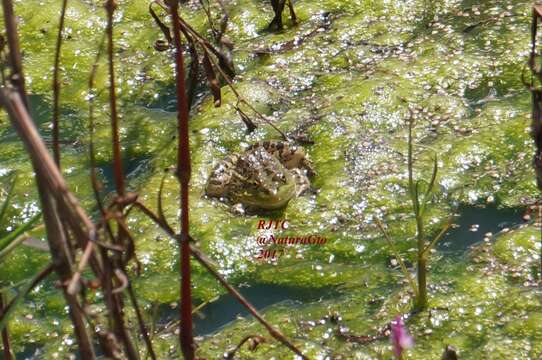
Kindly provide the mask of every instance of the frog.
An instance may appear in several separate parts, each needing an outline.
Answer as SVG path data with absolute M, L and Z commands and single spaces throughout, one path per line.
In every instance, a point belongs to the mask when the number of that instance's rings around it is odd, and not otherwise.
M 302 147 L 293 145 L 283 141 L 263 141 L 252 144 L 242 152 L 230 154 L 220 161 L 212 171 L 207 182 L 206 193 L 209 197 L 214 197 L 229 200 L 233 205 L 231 210 L 235 213 L 244 213 L 244 209 L 261 210 L 275 210 L 285 208 L 293 198 L 303 195 L 310 187 L 309 177 L 313 177 L 315 173 L 311 162 Z

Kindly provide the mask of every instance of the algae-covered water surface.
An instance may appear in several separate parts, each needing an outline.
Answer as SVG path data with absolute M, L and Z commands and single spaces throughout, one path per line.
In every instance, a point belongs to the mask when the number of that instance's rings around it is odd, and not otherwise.
M 539 194 L 531 159 L 535 151 L 530 131 L 532 99 L 521 78 L 528 75 L 532 12 L 532 1 L 402 0 L 292 0 L 297 20 L 294 24 L 285 5 L 282 30 L 267 27 L 274 17 L 272 1 L 256 0 L 184 1 L 179 8 L 182 18 L 209 43 L 224 11 L 229 15 L 225 35 L 236 74 L 230 84 L 218 75 L 222 106 L 216 107 L 203 58 L 189 119 L 191 174 L 189 192 L 191 237 L 221 275 L 310 359 L 442 359 L 445 346 L 452 346 L 459 359 L 542 359 L 542 312 L 540 223 L 535 205 Z M 163 170 L 177 164 L 177 108 L 173 46 L 160 49 L 155 42 L 165 37 L 149 12 L 149 1 L 119 1 L 114 16 L 114 50 L 121 153 L 127 189 L 151 209 L 159 209 L 176 232 L 179 227 L 179 181 Z M 108 19 L 102 2 L 73 0 L 67 2 L 60 62 L 60 140 L 62 173 L 70 189 L 93 220 L 101 219 L 91 181 L 89 102 L 92 102 L 94 155 L 99 197 L 106 203 L 113 201 L 115 190 L 106 47 L 102 42 Z M 124 219 L 135 245 L 135 256 L 125 269 L 158 359 L 182 359 L 178 333 L 180 278 L 179 245 L 143 213 L 131 208 Z M 275 127 L 289 138 L 291 148 L 301 146 L 315 173 L 308 177 L 311 186 L 279 210 L 241 209 L 231 201 L 205 195 L 210 173 L 228 155 L 241 154 L 258 141 L 285 141 Z M 235 352 L 235 359 L 301 359 L 278 341 L 198 262 L 191 261 L 191 282 L 196 355 L 203 359 L 222 359 L 247 336 L 259 336 Z M 11 313 L 6 327 L 14 359 L 64 359 L 81 357 L 58 276 L 52 273 L 30 291 Z M 50 0 L 14 1 L 31 116 L 46 146 L 52 145 L 53 71 L 61 2 Z M 0 116 L 0 205 L 7 195 L 12 179 L 17 175 L 9 205 L 0 224 L 0 236 L 8 235 L 42 211 L 32 162 L 4 111 Z M 0 288 L 6 303 L 52 259 L 45 242 L 46 233 L 40 219 L 25 234 L 31 238 L 0 260 Z M 413 210 L 409 171 L 417 194 L 425 193 L 423 227 L 427 244 L 442 232 L 440 240 L 423 254 L 427 262 L 427 305 L 420 308 L 409 279 L 417 281 L 419 225 Z M 105 288 L 88 286 L 84 300 L 91 330 L 101 321 L 107 324 Z M 124 317 L 140 358 L 150 358 L 138 325 L 136 313 L 125 295 Z M 402 345 L 390 340 L 399 325 L 414 341 Z M 93 345 L 97 358 L 108 358 L 97 339 Z M 89 90 L 89 77 L 95 64 L 94 89 Z M 184 60 L 187 71 L 192 61 L 187 47 Z M 253 131 L 247 131 L 247 117 L 257 125 Z M 86 269 L 82 276 L 90 281 L 93 275 Z M 168 27 L 167 11 L 159 14 Z

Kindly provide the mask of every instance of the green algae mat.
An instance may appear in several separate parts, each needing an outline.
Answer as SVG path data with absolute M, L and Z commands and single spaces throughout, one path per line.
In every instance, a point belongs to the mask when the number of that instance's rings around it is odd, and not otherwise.
M 212 95 L 203 83 L 197 88 L 189 122 L 192 175 L 190 186 L 190 233 L 221 274 L 245 296 L 310 359 L 394 359 L 388 326 L 397 315 L 404 315 L 404 325 L 415 344 L 402 352 L 402 359 L 440 359 L 447 344 L 454 347 L 460 359 L 542 359 L 542 314 L 540 222 L 524 213 L 539 197 L 531 159 L 534 151 L 530 135 L 531 97 L 521 80 L 530 49 L 531 1 L 299 0 L 293 2 L 298 20 L 294 25 L 285 11 L 283 32 L 265 29 L 273 17 L 271 3 L 261 0 L 223 0 L 230 18 L 226 34 L 233 44 L 234 89 L 222 83 L 222 106 L 215 107 Z M 155 208 L 165 169 L 176 163 L 176 103 L 172 49 L 161 53 L 152 45 L 163 36 L 150 15 L 146 1 L 120 1 L 115 14 L 116 64 L 122 150 L 128 186 L 148 206 Z M 68 2 L 61 62 L 61 113 L 62 171 L 72 191 L 91 215 L 98 216 L 90 180 L 88 102 L 93 98 L 95 118 L 94 147 L 102 196 L 108 198 L 114 192 L 106 57 L 99 61 L 94 92 L 88 92 L 88 78 L 107 24 L 102 2 L 76 0 Z M 231 204 L 205 195 L 209 173 L 227 155 L 241 152 L 258 141 L 281 140 L 281 136 L 249 108 L 255 109 L 287 135 L 305 139 L 303 147 L 315 171 L 308 190 L 277 211 L 238 213 Z M 159 360 L 181 358 L 175 324 L 178 319 L 179 276 L 178 245 L 143 215 L 133 211 L 127 224 L 135 240 L 139 271 L 128 270 Z M 259 335 L 266 340 L 239 348 L 235 359 L 299 359 L 275 339 L 197 262 L 191 263 L 197 356 L 220 360 L 247 336 Z M 34 289 L 9 319 L 9 334 L 16 359 L 77 359 L 77 343 L 54 275 Z M 15 1 L 27 85 L 33 118 L 46 144 L 51 142 L 52 75 L 60 2 L 48 0 Z M 408 195 L 408 119 L 413 116 L 414 177 L 430 179 L 435 158 L 438 170 L 426 213 L 426 233 L 434 237 L 452 216 L 454 223 L 428 255 L 428 306 L 422 313 L 412 313 L 413 292 L 391 246 L 376 224 L 383 224 L 408 273 L 416 273 L 416 222 Z M 4 111 L 0 116 L 0 200 L 4 198 L 13 172 L 18 174 L 15 192 L 0 231 L 3 236 L 41 211 L 31 164 Z M 0 287 L 9 299 L 16 294 L 10 287 L 31 278 L 51 259 L 48 252 L 22 245 L 0 263 Z M 179 197 L 176 178 L 166 177 L 161 194 L 164 215 L 176 225 Z M 182 17 L 202 34 L 208 34 L 208 19 L 199 2 L 193 0 L 181 6 Z M 136 339 L 138 334 L 134 310 L 127 306 L 125 316 Z M 251 116 L 258 127 L 249 134 L 237 107 Z M 93 312 L 100 314 L 100 289 L 89 295 L 97 301 Z M 46 236 L 40 226 L 30 233 L 38 241 Z M 148 357 L 142 339 L 137 345 L 142 358 Z M 236 92 L 247 102 L 239 104 Z

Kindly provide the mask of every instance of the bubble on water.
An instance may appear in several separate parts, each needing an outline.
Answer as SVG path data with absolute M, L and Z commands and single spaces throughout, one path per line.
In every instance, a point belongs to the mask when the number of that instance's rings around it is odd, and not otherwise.
M 476 202 L 479 198 L 479 191 L 474 190 L 470 190 L 467 194 L 468 198 L 471 202 Z
M 355 246 L 355 250 L 357 253 L 361 253 L 365 251 L 366 247 L 366 246 L 362 244 L 359 244 Z

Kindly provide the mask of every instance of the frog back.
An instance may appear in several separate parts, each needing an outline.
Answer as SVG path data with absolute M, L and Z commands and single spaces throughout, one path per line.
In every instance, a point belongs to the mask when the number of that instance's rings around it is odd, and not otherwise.
M 233 172 L 240 156 L 236 154 L 232 154 L 227 156 L 222 160 L 218 163 L 212 171 L 210 176 L 206 187 L 206 191 L 207 195 L 215 197 L 221 197 L 226 195 L 233 176 Z

